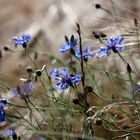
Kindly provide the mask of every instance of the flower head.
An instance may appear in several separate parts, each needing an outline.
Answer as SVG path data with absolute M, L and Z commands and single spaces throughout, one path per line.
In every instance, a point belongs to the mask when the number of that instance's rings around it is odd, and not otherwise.
M 89 48 L 84 49 L 82 53 L 83 59 L 86 61 L 88 61 L 88 59 L 95 56 L 97 54 L 95 52 L 91 52 L 91 48 L 87 47 Z M 77 58 L 81 58 L 80 48 L 79 50 L 79 48 L 75 50 L 75 54 Z
M 15 46 L 19 45 L 23 45 L 21 46 L 26 47 L 28 42 L 31 40 L 31 36 L 29 35 L 24 35 L 24 34 L 20 37 L 14 37 L 12 40 L 15 45 Z
M 81 80 L 81 75 L 80 74 L 72 75 L 74 74 L 69 74 L 67 70 L 65 69 L 61 69 L 63 70 L 57 70 L 57 72 L 56 76 L 54 72 L 53 75 L 52 75 L 57 82 L 56 83 L 55 87 L 63 91 L 68 88 L 71 87 L 75 88 L 74 87 L 74 84 L 76 84 L 80 82 Z
M 107 47 L 100 47 L 100 48 L 97 52 L 97 56 L 100 58 L 102 58 L 110 55 L 111 54 L 111 50 L 115 53 L 122 51 L 126 48 L 124 47 L 126 46 L 122 45 L 124 38 L 120 36 L 114 38 L 110 38 L 107 40 L 107 44 L 106 45 Z
M 107 41 L 107 45 L 108 49 L 112 49 L 113 52 L 118 52 L 124 50 L 125 47 L 126 46 L 122 45 L 124 38 L 122 36 L 118 36 L 118 37 L 108 39 Z
M 62 53 L 69 52 L 67 51 L 72 50 L 72 48 L 74 48 L 78 43 L 77 42 L 77 38 L 76 40 L 72 34 L 70 41 L 66 36 L 66 43 L 63 47 L 58 50 Z
M 19 95 L 26 97 L 27 97 L 31 94 L 30 93 L 34 88 L 35 87 L 33 83 L 31 82 L 27 82 L 29 83 L 25 83 L 22 87 L 17 86 L 17 88 L 12 89 L 11 93 L 12 92 L 15 96 L 21 96 Z

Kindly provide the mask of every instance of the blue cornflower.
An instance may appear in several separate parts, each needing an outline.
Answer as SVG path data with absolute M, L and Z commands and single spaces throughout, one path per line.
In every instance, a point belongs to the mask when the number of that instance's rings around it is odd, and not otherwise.
M 125 47 L 123 44 L 122 46 L 122 44 L 124 40 L 125 39 L 121 36 L 119 36 L 117 37 L 108 39 L 107 41 L 107 45 L 108 49 L 112 49 L 112 51 L 116 53 L 117 52 L 123 51 Z
M 26 48 L 27 44 L 31 39 L 31 36 L 30 35 L 26 35 L 24 34 L 20 37 L 14 37 L 12 40 L 15 45 L 15 46 L 20 45 L 21 45 Z
M 12 137 L 14 139 L 12 140 L 17 140 L 17 135 L 15 131 L 15 128 L 11 128 L 7 130 L 4 134 L 6 137 Z
M 61 69 L 63 70 L 59 70 L 58 69 L 59 73 L 58 75 L 52 75 L 55 79 L 57 82 L 55 86 L 57 88 L 63 91 L 71 86 L 72 87 L 74 88 L 74 84 L 76 84 L 80 82 L 81 80 L 81 75 L 80 74 L 72 75 L 74 74 L 69 74 L 67 70 L 65 69 Z
M 5 115 L 5 111 L 4 111 L 6 108 L 7 100 L 5 99 L 1 99 L 0 102 L 0 122 L 1 122 L 5 121 L 6 117 Z
M 111 50 L 115 53 L 123 51 L 125 48 L 124 44 L 123 46 L 122 44 L 124 40 L 125 39 L 121 36 L 117 36 L 119 37 L 111 38 L 110 37 L 107 41 L 107 42 L 106 46 L 108 47 L 101 47 L 97 53 L 97 54 L 100 58 L 105 57 L 110 55 L 111 51 Z
M 31 82 L 27 82 L 29 83 L 26 83 L 20 88 L 18 85 L 17 88 L 12 89 L 11 93 L 12 92 L 15 96 L 18 96 L 29 97 L 31 92 L 35 87 L 33 83 Z
M 84 49 L 82 53 L 82 54 L 84 61 L 88 61 L 88 59 L 95 56 L 97 54 L 95 52 L 91 52 L 91 48 L 88 47 Z M 78 48 L 76 49 L 75 50 L 75 54 L 77 58 L 81 58 L 81 56 L 80 49 Z
M 77 42 L 77 38 L 76 40 L 72 34 L 70 41 L 66 36 L 66 43 L 63 47 L 58 50 L 62 53 L 63 53 L 67 52 L 73 49 L 78 43 Z

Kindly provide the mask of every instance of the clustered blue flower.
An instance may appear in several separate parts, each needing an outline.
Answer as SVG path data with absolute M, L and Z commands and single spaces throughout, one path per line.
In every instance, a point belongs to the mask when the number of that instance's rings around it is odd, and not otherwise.
M 123 51 L 125 49 L 125 45 L 122 44 L 124 40 L 125 39 L 121 36 L 120 36 L 113 38 L 109 38 L 107 41 L 106 47 L 100 47 L 100 48 L 97 52 L 97 56 L 100 58 L 102 58 L 110 55 L 111 54 L 111 50 L 115 53 Z
M 72 75 L 74 74 L 69 74 L 67 70 L 66 69 L 56 70 L 58 69 L 54 69 L 50 72 L 50 76 L 54 77 L 55 81 L 56 79 L 56 83 L 55 87 L 60 90 L 65 91 L 63 90 L 70 88 L 68 87 L 73 87 L 74 89 L 74 85 L 80 82 L 81 80 L 81 75 L 80 74 Z
M 119 52 L 124 50 L 125 46 L 122 44 L 124 39 L 122 36 L 114 37 L 115 38 L 110 38 L 107 40 L 106 47 L 100 47 L 100 49 L 95 52 L 92 51 L 90 47 L 85 48 L 82 52 L 82 54 L 81 56 L 80 48 L 75 48 L 77 44 L 77 39 L 72 35 L 70 39 L 70 40 L 66 37 L 65 36 L 66 42 L 66 43 L 63 47 L 58 50 L 62 53 L 64 53 L 70 51 L 71 51 L 71 53 L 77 57 L 77 58 L 82 59 L 85 61 L 89 61 L 87 60 L 92 57 L 97 56 L 100 58 L 102 58 L 110 55 L 111 51 L 113 51 L 115 53 Z M 73 87 L 73 85 L 80 82 L 81 80 L 81 75 L 77 74 L 78 75 L 69 74 L 67 70 L 63 69 L 61 70 L 53 69 L 50 73 L 51 76 L 55 77 L 56 82 L 57 80 L 56 87 L 57 88 L 63 90 L 67 89 L 69 86 Z
M 16 96 L 22 96 L 26 97 L 30 96 L 31 91 L 35 88 L 34 84 L 32 82 L 28 82 L 26 83 L 20 88 L 18 85 L 17 88 L 12 89 L 11 92 Z M 20 92 L 21 92 L 21 93 L 20 94 Z
M 115 54 L 116 53 L 123 51 L 125 49 L 125 45 L 123 45 L 124 38 L 121 36 L 116 36 L 118 37 L 110 38 L 108 39 L 106 43 L 106 46 L 104 47 L 100 47 L 99 50 L 98 50 L 95 52 L 92 51 L 90 47 L 85 48 L 82 52 L 82 58 L 84 61 L 88 61 L 89 58 L 96 56 L 100 58 L 103 58 L 109 56 L 111 53 L 112 50 Z M 78 58 L 81 59 L 81 57 L 80 48 L 75 48 L 77 44 L 77 39 L 73 38 L 75 37 L 73 35 L 70 40 L 72 41 L 69 41 L 68 37 L 66 40 L 66 45 L 65 43 L 64 47 L 60 48 L 59 51 L 63 53 L 70 51 L 72 51 L 70 52 Z
M 75 39 L 75 38 L 72 34 L 70 41 L 69 40 L 66 36 L 66 43 L 63 47 L 58 50 L 62 53 L 64 53 L 70 51 L 72 51 L 70 52 L 78 58 L 81 59 L 81 55 L 80 50 L 79 48 L 74 49 L 78 43 L 77 44 L 77 39 Z M 88 59 L 95 56 L 97 54 L 94 52 L 92 52 L 90 47 L 88 47 L 84 49 L 82 53 L 82 57 L 83 55 L 82 59 L 85 59 L 83 60 L 88 61 Z
M 0 102 L 0 122 L 4 122 L 6 119 L 5 111 L 6 107 L 7 101 L 6 99 L 1 99 Z
M 13 39 L 12 40 L 15 45 L 15 46 L 19 45 L 23 45 L 21 46 L 26 47 L 27 43 L 31 40 L 31 36 L 27 34 L 27 35 L 24 34 L 20 37 L 13 37 Z

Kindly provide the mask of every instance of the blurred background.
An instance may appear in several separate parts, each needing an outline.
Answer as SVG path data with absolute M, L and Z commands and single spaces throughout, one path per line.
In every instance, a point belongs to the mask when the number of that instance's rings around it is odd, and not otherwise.
M 67 35 L 68 37 L 72 34 L 76 34 L 76 27 L 75 23 L 77 22 L 80 24 L 82 31 L 83 42 L 90 42 L 92 47 L 99 47 L 92 33 L 93 31 L 97 32 L 101 32 L 106 33 L 108 37 L 123 34 L 127 35 L 126 38 L 126 42 L 129 44 L 135 42 L 136 38 L 128 34 L 133 34 L 135 26 L 134 23 L 134 18 L 139 22 L 140 17 L 139 12 L 140 8 L 140 0 L 124 0 L 126 1 L 118 0 L 26 0 L 22 1 L 12 0 L 0 0 L 0 48 L 1 52 L 0 67 L 0 71 L 7 74 L 11 74 L 15 73 L 18 74 L 19 68 L 26 67 L 30 64 L 22 53 L 17 53 L 7 52 L 2 49 L 6 46 L 15 49 L 11 41 L 14 36 L 19 36 L 25 33 L 32 34 L 32 42 L 31 46 L 38 51 L 46 51 L 51 54 L 54 54 L 60 57 L 61 55 L 58 50 L 64 43 L 64 36 Z M 40 65 L 47 63 L 45 59 L 39 59 Z M 94 6 L 99 3 L 102 8 L 98 9 Z

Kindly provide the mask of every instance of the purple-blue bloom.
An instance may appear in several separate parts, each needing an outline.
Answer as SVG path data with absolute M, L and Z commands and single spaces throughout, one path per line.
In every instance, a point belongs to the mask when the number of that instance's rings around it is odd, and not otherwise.
M 124 40 L 125 39 L 121 36 L 120 36 L 113 38 L 109 38 L 107 41 L 107 42 L 106 46 L 108 47 L 101 47 L 97 53 L 97 54 L 99 57 L 100 58 L 105 57 L 110 55 L 111 51 L 111 50 L 115 53 L 123 51 L 125 48 L 124 44 L 123 46 L 122 44 Z
M 88 61 L 88 59 L 95 56 L 96 54 L 96 53 L 91 51 L 91 48 L 88 47 L 84 49 L 82 53 L 83 59 L 86 61 Z M 75 51 L 75 54 L 77 58 L 81 58 L 81 56 L 80 49 L 78 47 Z
M 54 76 L 59 75 L 59 70 L 57 69 L 52 69 L 49 73 L 50 76 Z
M 11 92 L 16 96 L 24 95 L 22 96 L 26 97 L 24 96 L 28 97 L 29 96 L 31 91 L 35 88 L 34 84 L 31 82 L 27 82 L 29 83 L 26 83 L 20 88 L 18 85 L 17 88 L 12 89 L 12 91 Z
M 121 36 L 119 36 L 117 37 L 108 39 L 107 41 L 107 45 L 108 49 L 112 49 L 113 52 L 118 52 L 124 50 L 125 46 L 123 45 L 122 44 L 124 40 L 125 39 Z
M 74 87 L 74 84 L 76 84 L 80 82 L 81 80 L 81 75 L 80 74 L 72 75 L 74 74 L 69 74 L 67 70 L 65 69 L 61 69 L 63 70 L 58 70 L 56 76 L 55 73 L 52 75 L 57 82 L 55 86 L 57 88 L 63 91 L 71 86 L 72 87 Z
M 24 34 L 20 37 L 14 37 L 12 40 L 16 47 L 18 45 L 26 46 L 29 41 L 31 40 L 31 36 L 30 35 L 26 35 Z
M 74 36 L 72 36 L 70 41 L 68 38 L 66 41 L 66 43 L 63 47 L 58 50 L 62 53 L 68 52 L 68 51 L 73 49 L 78 43 L 77 44 L 77 39 L 74 38 Z
M 0 102 L 0 122 L 6 121 L 5 120 L 6 118 L 4 110 L 6 109 L 7 100 L 5 99 L 1 99 Z

